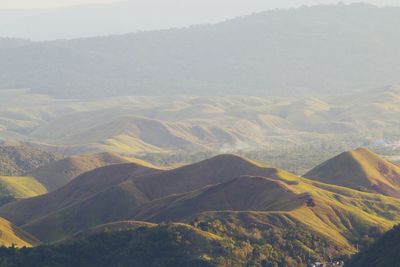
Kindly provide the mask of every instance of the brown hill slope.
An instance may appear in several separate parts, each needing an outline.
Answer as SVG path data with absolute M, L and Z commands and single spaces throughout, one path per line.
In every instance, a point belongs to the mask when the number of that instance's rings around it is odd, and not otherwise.
M 102 224 L 124 220 L 148 220 L 156 222 L 164 220 L 185 221 L 204 213 L 215 214 L 222 211 L 228 213 L 254 212 L 258 214 L 283 214 L 292 218 L 305 227 L 310 228 L 351 251 L 353 242 L 359 242 L 361 237 L 373 237 L 378 233 L 384 231 L 400 220 L 400 200 L 376 194 L 372 194 L 309 180 L 232 155 L 222 155 L 198 163 L 167 171 L 162 171 L 124 164 L 105 167 L 84 174 L 62 188 L 42 197 L 30 199 L 10 204 L 0 208 L 0 215 L 4 216 L 45 242 L 54 242 Z
M 21 229 L 17 227 L 10 222 L 2 218 L 0 218 L 0 233 L 1 231 L 0 240 L 0 246 L 10 246 L 14 245 L 18 247 L 25 247 L 23 246 L 29 247 L 38 245 L 41 242 L 34 237 Z
M 132 163 L 126 163 L 124 164 L 119 164 L 102 167 L 89 172 L 82 174 L 63 187 L 48 194 L 8 204 L 2 207 L 0 213 L 4 213 L 10 220 L 18 225 L 24 224 L 28 221 L 62 209 L 68 206 L 78 203 L 128 179 L 133 176 L 138 176 L 160 171 Z
M 226 182 L 211 186 L 198 190 L 179 195 L 173 195 L 164 199 L 159 199 L 141 207 L 128 216 L 136 219 L 159 222 L 164 221 L 178 221 L 202 212 L 213 211 L 290 211 L 305 205 L 310 198 L 307 194 L 298 194 L 291 190 L 285 182 L 277 180 L 262 177 L 246 176 L 242 176 Z
M 355 150 L 343 153 L 327 161 L 316 167 L 304 175 L 305 177 L 326 183 L 338 185 L 363 191 L 374 192 L 389 196 L 400 197 L 400 167 L 377 155 L 365 148 L 360 148 Z
M 233 155 L 220 155 L 209 159 L 205 160 L 198 163 L 192 164 L 172 170 L 146 177 L 141 177 L 135 180 L 136 186 L 147 196 L 151 199 L 161 198 L 173 194 L 183 193 L 202 188 L 205 186 L 229 181 L 239 176 L 245 175 L 260 176 L 279 179 L 286 177 L 296 180 L 296 176 L 285 171 L 269 167 L 267 165 L 245 159 L 241 157 Z
M 60 189 L 38 198 L 34 198 L 6 205 L 0 209 L 0 213 L 18 225 L 23 225 L 28 228 L 43 240 L 57 240 L 66 234 L 70 234 L 93 227 L 93 226 L 119 220 L 129 215 L 133 209 L 153 200 L 175 194 L 184 193 L 211 185 L 226 182 L 242 175 L 264 176 L 279 179 L 286 177 L 296 180 L 296 176 L 274 168 L 269 168 L 232 155 L 222 155 L 198 163 L 167 171 L 161 171 L 131 164 L 114 165 L 97 169 L 82 175 Z
M 33 177 L 41 183 L 46 186 L 47 190 L 50 191 L 57 189 L 66 184 L 74 178 L 84 173 L 95 169 L 101 167 L 114 164 L 127 163 L 127 160 L 116 155 L 111 153 L 101 153 L 97 154 L 83 155 L 78 156 L 70 157 L 51 163 L 34 170 L 26 175 L 32 177 Z

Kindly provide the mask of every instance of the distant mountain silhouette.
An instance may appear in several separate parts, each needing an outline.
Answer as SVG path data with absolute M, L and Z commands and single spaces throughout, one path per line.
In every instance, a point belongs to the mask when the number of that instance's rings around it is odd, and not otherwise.
M 30 87 L 36 92 L 67 98 L 123 95 L 154 95 L 187 94 L 203 95 L 218 94 L 244 94 L 251 95 L 336 94 L 399 83 L 400 37 L 400 7 L 382 8 L 362 4 L 303 7 L 296 9 L 268 11 L 212 25 L 197 26 L 181 29 L 145 32 L 115 36 L 21 44 L 17 39 L 14 46 L 9 43 L 0 50 L 0 88 Z

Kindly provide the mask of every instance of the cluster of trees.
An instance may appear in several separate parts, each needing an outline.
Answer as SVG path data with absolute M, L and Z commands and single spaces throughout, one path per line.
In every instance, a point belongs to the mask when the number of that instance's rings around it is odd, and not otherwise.
M 323 250 L 333 256 L 340 255 L 340 249 L 331 244 L 322 237 L 314 234 L 309 230 L 292 224 L 287 224 L 286 228 L 261 225 L 237 221 L 233 218 L 210 218 L 196 219 L 192 222 L 193 226 L 182 224 L 163 224 L 153 227 L 140 227 L 134 230 L 127 230 L 116 232 L 101 233 L 56 245 L 45 245 L 34 248 L 0 248 L 0 266 L 17 267 L 47 267 L 88 267 L 92 266 L 101 267 L 117 266 L 121 267 L 150 266 L 191 266 L 195 267 L 228 266 L 255 266 L 284 267 L 304 266 L 309 262 L 323 259 Z M 271 223 L 279 225 L 287 223 L 282 217 Z
M 8 248 L 0 248 L 0 266 L 15 267 L 43 267 L 47 266 L 56 267 L 102 267 L 117 266 L 121 267 L 166 266 L 176 267 L 183 266 L 194 266 L 205 267 L 212 266 L 212 259 L 207 257 L 202 258 L 203 253 L 205 255 L 213 249 L 212 240 L 206 240 L 197 244 L 193 244 L 193 239 L 200 238 L 193 233 L 188 233 L 186 227 L 175 227 L 164 225 L 159 227 L 151 228 L 142 227 L 132 231 L 125 231 L 99 234 L 72 242 L 59 245 L 46 245 L 33 248 L 27 248 L 19 249 L 14 247 Z
M 317 234 L 310 229 L 295 223 L 294 221 L 283 216 L 257 214 L 259 215 L 245 214 L 234 216 L 226 214 L 225 215 L 216 217 L 210 216 L 203 217 L 197 221 L 192 222 L 203 230 L 216 234 L 222 237 L 233 241 L 232 254 L 243 266 L 293 267 L 298 266 L 306 266 L 309 262 L 324 261 L 333 258 L 346 258 L 347 256 L 343 249 L 330 241 L 325 237 Z
M 364 250 L 352 257 L 350 261 L 346 265 L 346 267 L 376 267 L 395 266 L 399 266 L 400 260 L 400 224 L 391 230 L 386 233 L 379 239 L 375 242 L 368 248 Z
M 28 172 L 34 169 L 52 162 L 61 158 L 61 156 L 57 154 L 49 152 L 39 150 L 34 148 L 23 146 L 0 146 L 0 175 L 5 176 L 18 176 L 23 175 Z

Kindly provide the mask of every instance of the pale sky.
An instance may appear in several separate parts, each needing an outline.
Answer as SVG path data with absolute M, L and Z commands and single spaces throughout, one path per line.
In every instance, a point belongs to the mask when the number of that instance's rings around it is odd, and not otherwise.
M 94 3 L 99 3 L 116 2 L 119 0 L 0 0 L 0 9 L 27 8 L 50 8 Z M 313 5 L 311 4 L 332 3 L 342 2 L 346 3 L 361 2 L 369 3 L 381 6 L 390 5 L 400 5 L 400 0 L 336 0 L 280 0 L 283 2 L 287 2 L 289 6 L 291 5 L 295 6 L 304 4 Z M 260 8 L 271 7 L 269 8 L 274 8 L 274 4 L 278 2 L 275 0 L 265 0 L 260 2 Z M 147 0 L 128 0 L 134 2 L 139 5 L 144 4 Z M 246 5 L 247 0 L 232 0 L 232 2 L 240 3 Z M 218 4 L 218 0 L 214 1 Z M 276 5 L 279 7 L 280 3 Z M 169 0 L 164 0 L 167 2 Z
M 25 8 L 49 8 L 69 6 L 85 4 L 97 3 L 101 3 L 114 2 L 118 0 L 61 0 L 0 0 L 0 8 L 2 9 Z

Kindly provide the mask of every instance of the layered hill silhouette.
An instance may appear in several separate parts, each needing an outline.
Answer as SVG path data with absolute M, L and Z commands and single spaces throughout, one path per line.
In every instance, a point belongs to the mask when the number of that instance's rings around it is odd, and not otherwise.
M 178 154 L 186 160 L 174 165 L 193 162 L 207 157 L 191 159 L 191 155 L 205 153 L 209 156 L 224 153 L 239 153 L 243 155 L 256 152 L 266 161 L 270 161 L 279 167 L 302 173 L 318 164 L 322 158 L 316 156 L 307 160 L 297 159 L 302 165 L 295 169 L 290 164 L 290 159 L 275 161 L 274 157 L 290 155 L 292 151 L 309 145 L 315 147 L 321 146 L 323 159 L 327 159 L 333 155 L 361 143 L 374 145 L 378 141 L 386 142 L 394 147 L 397 141 L 395 137 L 399 135 L 398 118 L 400 114 L 400 89 L 394 86 L 371 90 L 362 94 L 351 94 L 341 97 L 328 97 L 324 98 L 310 97 L 299 98 L 287 97 L 213 96 L 119 97 L 84 100 L 78 99 L 62 101 L 41 95 L 33 94 L 26 90 L 0 90 L 0 97 L 6 99 L 0 109 L 0 137 L 6 143 L 16 143 L 59 153 L 66 156 L 110 152 L 135 158 L 149 156 L 156 165 L 167 161 L 171 154 Z M 371 137 L 383 134 L 393 139 L 375 140 Z M 20 173 L 3 173 L 3 175 L 22 175 L 33 170 L 29 168 Z M 332 145 L 327 148 L 322 145 L 328 140 Z M 366 137 L 365 132 L 372 133 Z
M 101 153 L 97 154 L 93 154 L 83 155 L 65 158 L 57 161 L 53 161 L 38 168 L 25 174 L 24 176 L 0 176 L 0 205 L 20 199 L 22 199 L 42 195 L 59 188 L 71 181 L 74 178 L 85 172 L 104 166 L 116 164 L 127 163 L 133 161 L 137 161 L 145 165 L 145 162 L 131 158 L 126 159 L 111 153 Z M 22 165 L 25 164 L 19 160 L 18 162 Z
M 385 195 L 400 198 L 400 167 L 397 165 L 375 154 L 371 151 L 365 148 L 360 148 L 355 150 L 343 153 L 327 161 L 316 167 L 304 175 L 305 177 L 322 182 L 355 189 L 363 191 L 379 193 Z
M 97 154 L 83 155 L 65 158 L 43 166 L 27 173 L 26 176 L 32 177 L 45 186 L 48 191 L 52 191 L 61 187 L 69 182 L 74 178 L 85 172 L 101 167 L 114 164 L 128 163 L 128 160 L 111 153 L 101 153 Z
M 312 229 L 312 233 L 322 238 L 327 238 L 330 243 L 348 253 L 354 250 L 354 242 L 365 235 L 373 237 L 391 227 L 399 218 L 400 200 L 379 195 L 360 192 L 342 187 L 311 181 L 263 164 L 232 155 L 221 155 L 210 159 L 171 170 L 160 170 L 130 163 L 105 166 L 82 174 L 63 187 L 44 195 L 8 204 L 0 208 L 0 215 L 37 237 L 43 242 L 53 242 L 60 241 L 98 226 L 120 221 L 145 221 L 155 223 L 166 221 L 206 225 L 209 221 L 233 220 L 247 228 L 250 219 L 243 221 L 245 217 L 253 218 L 255 223 L 262 221 L 266 224 L 271 224 L 279 218 L 290 221 L 291 225 L 305 229 Z

